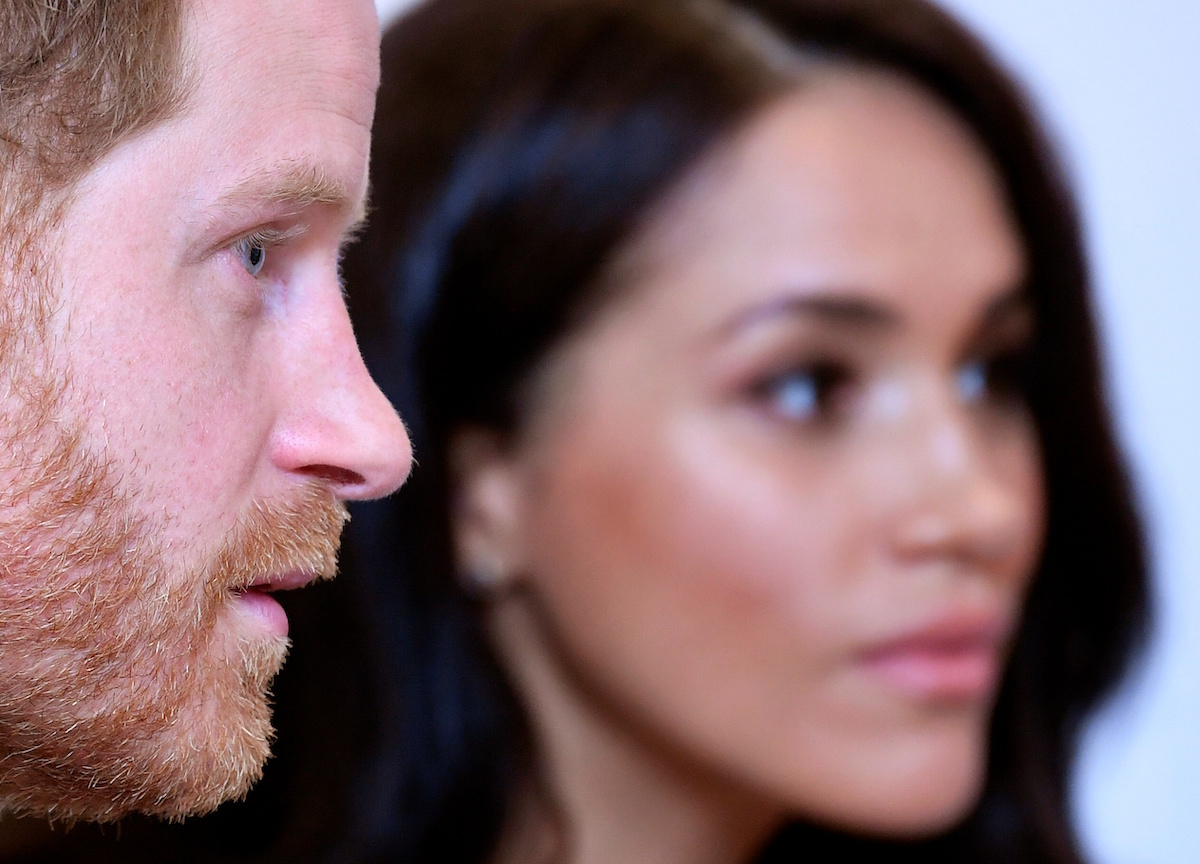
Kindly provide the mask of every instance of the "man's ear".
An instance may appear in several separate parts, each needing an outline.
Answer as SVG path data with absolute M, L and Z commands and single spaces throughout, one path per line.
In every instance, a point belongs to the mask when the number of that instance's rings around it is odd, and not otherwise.
M 513 585 L 519 575 L 523 558 L 523 527 L 524 483 L 518 463 L 506 449 L 499 433 L 481 428 L 472 428 L 457 432 L 452 436 L 448 453 L 452 494 L 452 528 L 459 578 L 468 590 L 485 596 L 500 592 Z

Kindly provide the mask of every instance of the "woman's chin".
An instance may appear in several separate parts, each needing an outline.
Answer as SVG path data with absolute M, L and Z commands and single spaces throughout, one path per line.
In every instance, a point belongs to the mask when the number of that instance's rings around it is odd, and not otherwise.
M 923 748 L 906 762 L 881 758 L 875 770 L 861 770 L 830 781 L 826 794 L 814 801 L 809 799 L 800 814 L 841 830 L 883 838 L 914 839 L 943 833 L 963 820 L 977 804 L 986 780 L 985 738 L 980 735 L 963 737 L 975 739 L 944 742 L 944 746 Z
M 968 815 L 978 802 L 983 787 L 981 775 L 979 780 L 953 786 L 942 781 L 938 788 L 912 794 L 912 798 L 906 800 L 903 795 L 890 802 L 888 807 L 881 807 L 861 830 L 874 835 L 902 839 L 913 839 L 940 834 L 954 827 Z

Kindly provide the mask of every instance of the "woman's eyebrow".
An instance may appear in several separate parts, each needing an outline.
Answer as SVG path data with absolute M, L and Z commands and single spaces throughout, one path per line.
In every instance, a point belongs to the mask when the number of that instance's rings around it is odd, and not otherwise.
M 1000 321 L 1006 320 L 1013 316 L 1030 316 L 1033 312 L 1033 304 L 1026 289 L 1022 287 L 1008 291 L 995 299 L 986 308 L 982 317 L 982 322 L 984 326 Z
M 722 336 L 727 336 L 771 318 L 790 316 L 813 317 L 838 326 L 861 330 L 892 330 L 900 325 L 900 317 L 893 309 L 876 301 L 852 294 L 819 292 L 821 293 L 789 293 L 739 311 L 721 327 Z
M 1034 305 L 1026 290 L 1021 288 L 1003 294 L 992 301 L 985 309 L 968 342 L 974 349 L 997 342 L 1024 341 L 1032 336 L 1035 320 Z

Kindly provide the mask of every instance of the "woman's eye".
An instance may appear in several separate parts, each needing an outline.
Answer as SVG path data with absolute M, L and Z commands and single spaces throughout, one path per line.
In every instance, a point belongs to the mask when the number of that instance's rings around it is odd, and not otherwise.
M 255 236 L 250 236 L 238 241 L 235 248 L 244 269 L 253 277 L 257 277 L 265 266 L 267 251 L 267 245 L 265 241 Z
M 1027 363 L 1024 351 L 1015 351 L 1000 354 L 990 358 L 975 358 L 963 364 L 957 371 L 955 384 L 959 397 L 964 404 L 976 404 L 986 400 L 1001 401 L 1019 401 L 1024 399 L 1027 392 Z
M 988 390 L 988 380 L 987 369 L 983 361 L 975 360 L 961 366 L 956 375 L 956 387 L 959 399 L 964 403 L 969 404 L 977 402 L 986 397 Z
M 850 376 L 847 371 L 833 364 L 815 364 L 810 366 L 793 369 L 771 378 L 757 388 L 775 414 L 790 421 L 803 422 L 817 420 L 828 416 L 835 410 L 839 394 L 849 384 Z

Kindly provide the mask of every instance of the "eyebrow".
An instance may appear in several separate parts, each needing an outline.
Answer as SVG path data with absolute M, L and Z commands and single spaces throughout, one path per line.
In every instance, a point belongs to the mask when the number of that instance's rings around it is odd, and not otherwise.
M 816 318 L 838 326 L 869 330 L 891 330 L 899 326 L 900 320 L 896 312 L 881 304 L 859 297 L 831 293 L 789 294 L 777 297 L 739 312 L 720 329 L 727 336 L 765 320 L 781 316 L 800 315 Z
M 1022 287 L 1008 292 L 992 301 L 988 306 L 982 317 L 982 323 L 985 327 L 1014 315 L 1031 315 L 1034 310 L 1033 302 L 1026 289 Z
M 720 328 L 720 335 L 727 338 L 746 328 L 776 317 L 797 315 L 814 318 L 839 327 L 862 331 L 889 331 L 898 328 L 902 322 L 897 312 L 883 304 L 850 294 L 828 292 L 785 294 L 748 308 L 736 314 Z M 992 328 L 1003 325 L 1014 318 L 1027 318 L 1033 314 L 1033 304 L 1026 288 L 1022 286 L 1006 292 L 991 301 L 981 317 L 975 338 Z
M 247 214 L 261 210 L 264 205 L 282 209 L 289 215 L 295 215 L 312 206 L 321 205 L 346 210 L 353 214 L 351 231 L 366 217 L 366 201 L 316 166 L 300 162 L 288 161 L 253 171 L 224 192 L 210 209 L 209 216 L 216 222 L 221 216 Z
M 1006 339 L 1006 334 L 1011 337 L 1014 331 L 1027 337 L 1032 335 L 1031 331 L 1035 324 L 1035 305 L 1027 290 L 1021 288 L 1007 293 L 993 300 L 985 310 L 969 342 L 975 344 L 986 343 L 996 338 Z

